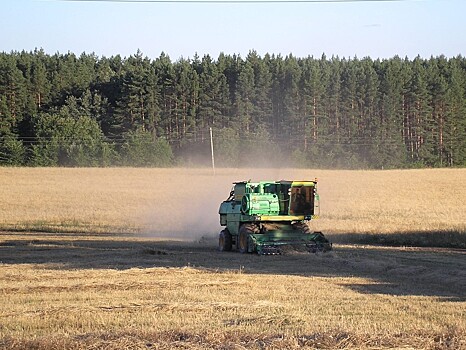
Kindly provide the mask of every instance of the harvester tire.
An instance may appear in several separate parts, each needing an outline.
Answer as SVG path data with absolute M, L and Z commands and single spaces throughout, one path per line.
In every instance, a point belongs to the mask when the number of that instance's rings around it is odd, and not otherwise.
M 302 222 L 299 222 L 293 225 L 293 226 L 295 229 L 300 231 L 305 234 L 310 234 L 312 233 L 310 228 L 306 223 Z
M 247 253 L 249 250 L 249 245 L 248 247 L 249 241 L 249 235 L 254 233 L 255 231 L 255 226 L 250 224 L 243 224 L 240 228 L 239 232 L 238 243 L 237 242 L 238 249 L 240 253 Z
M 225 229 L 221 231 L 219 235 L 219 250 L 222 251 L 231 251 L 232 249 L 232 238 L 231 234 L 228 229 Z

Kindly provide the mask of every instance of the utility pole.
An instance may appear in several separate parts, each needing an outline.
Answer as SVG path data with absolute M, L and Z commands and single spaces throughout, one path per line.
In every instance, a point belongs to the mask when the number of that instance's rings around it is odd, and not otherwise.
M 210 127 L 210 137 L 211 151 L 211 155 L 212 165 L 213 173 L 215 176 L 215 170 L 214 153 L 213 142 L 212 127 Z

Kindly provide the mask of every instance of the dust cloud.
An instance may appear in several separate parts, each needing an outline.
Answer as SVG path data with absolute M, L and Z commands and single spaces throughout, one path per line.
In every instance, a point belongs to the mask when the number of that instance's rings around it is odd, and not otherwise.
M 159 238 L 190 240 L 199 240 L 203 238 L 216 238 L 221 229 L 218 212 L 221 202 L 227 198 L 231 187 L 231 182 L 223 176 L 214 176 L 209 169 L 179 169 L 179 173 L 161 186 L 154 199 L 148 206 L 146 221 L 144 226 L 147 227 L 146 235 Z
M 266 168 L 244 169 L 217 169 L 215 176 L 210 168 L 178 168 L 179 172 L 168 179 L 159 179 L 155 186 L 156 190 L 153 190 L 153 198 L 147 206 L 146 215 L 144 219 L 145 236 L 169 239 L 192 240 L 196 241 L 205 238 L 216 238 L 222 228 L 219 223 L 219 217 L 218 210 L 220 205 L 228 196 L 234 182 L 248 180 L 254 181 L 292 179 L 297 175 L 295 169 Z
M 165 203 L 152 207 L 147 223 L 148 230 L 147 234 L 153 237 L 178 239 L 187 240 L 198 240 L 204 237 L 214 238 L 221 229 L 219 223 L 218 209 L 223 198 L 210 194 L 203 194 L 192 192 L 190 193 L 173 193 Z

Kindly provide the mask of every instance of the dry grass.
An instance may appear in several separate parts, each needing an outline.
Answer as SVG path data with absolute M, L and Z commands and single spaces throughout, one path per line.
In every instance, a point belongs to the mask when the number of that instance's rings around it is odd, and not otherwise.
M 111 349 L 158 348 L 291 348 L 373 348 L 404 347 L 437 349 L 465 347 L 466 323 L 466 264 L 465 253 L 445 250 L 427 250 L 338 246 L 333 253 L 315 255 L 298 253 L 272 257 L 216 252 L 214 240 L 195 243 L 171 243 L 152 239 L 113 235 L 108 237 L 53 234 L 4 233 L 0 237 L 4 242 L 0 247 L 3 262 L 0 266 L 0 348 L 106 348 Z
M 0 256 L 0 349 L 150 349 L 192 348 L 196 349 L 365 348 L 466 349 L 466 257 L 464 249 L 400 248 L 337 244 L 332 253 L 312 255 L 294 252 L 281 256 L 261 256 L 217 252 L 214 236 L 218 229 L 217 205 L 227 196 L 232 181 L 247 179 L 298 179 L 318 177 L 322 204 L 321 219 L 313 223 L 314 229 L 326 232 L 334 241 L 408 243 L 431 245 L 448 236 L 455 246 L 464 248 L 466 200 L 465 170 L 354 171 L 221 169 L 214 178 L 208 169 L 30 169 L 0 168 L 0 177 Z M 174 241 L 173 237 L 197 240 Z
M 108 232 L 149 233 L 172 237 L 215 235 L 219 228 L 217 213 L 219 203 L 226 198 L 232 182 L 245 179 L 311 179 L 318 177 L 321 196 L 321 219 L 313 222 L 313 228 L 334 236 L 338 233 L 337 241 L 368 242 L 377 237 L 377 242 L 423 245 L 441 245 L 449 242 L 453 246 L 466 247 L 466 221 L 464 217 L 466 210 L 466 169 L 446 169 L 375 171 L 342 171 L 279 169 L 220 169 L 214 178 L 210 169 L 135 169 L 128 168 L 100 169 L 24 168 L 0 168 L 0 203 L 0 228 L 11 230 L 23 230 L 69 232 Z

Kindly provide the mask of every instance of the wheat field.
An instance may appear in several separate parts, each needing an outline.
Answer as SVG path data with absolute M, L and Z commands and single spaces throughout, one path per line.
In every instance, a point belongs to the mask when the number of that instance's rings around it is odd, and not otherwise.
M 462 244 L 466 230 L 466 185 L 466 169 L 435 169 L 379 171 L 350 171 L 283 169 L 218 169 L 214 177 L 211 169 L 193 169 L 185 168 L 163 169 L 108 168 L 100 169 L 39 168 L 1 168 L 0 173 L 0 228 L 7 230 L 23 230 L 65 232 L 140 233 L 156 234 L 167 237 L 193 237 L 216 234 L 219 229 L 217 212 L 220 202 L 227 198 L 232 182 L 241 180 L 319 179 L 318 187 L 321 199 L 320 218 L 312 223 L 312 228 L 330 235 L 349 235 L 350 242 L 373 234 L 387 240 L 391 234 L 404 233 L 413 240 L 418 235 L 418 243 L 422 243 L 422 239 L 438 239 L 435 243 L 450 242 Z
M 466 254 L 465 249 L 466 169 L 451 169 L 388 171 L 347 171 L 280 169 L 218 169 L 214 177 L 211 169 L 124 169 L 0 168 L 0 349 L 164 349 L 181 348 L 204 349 L 256 349 L 345 348 L 466 349 Z M 228 196 L 232 181 L 250 179 L 319 179 L 321 218 L 311 223 L 312 229 L 324 231 L 335 243 L 332 253 L 310 254 L 293 251 L 281 256 L 261 256 L 217 251 L 215 236 L 218 231 L 218 204 Z

